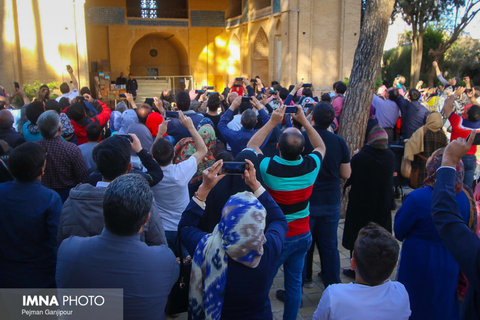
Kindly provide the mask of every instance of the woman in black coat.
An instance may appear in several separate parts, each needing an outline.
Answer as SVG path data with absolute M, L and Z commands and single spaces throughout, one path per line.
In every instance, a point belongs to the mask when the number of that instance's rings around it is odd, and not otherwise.
M 351 162 L 352 172 L 351 176 L 347 182 L 346 186 L 351 185 L 351 189 L 349 193 L 349 200 L 347 208 L 342 245 L 352 252 L 359 230 L 370 222 L 374 222 L 382 226 L 390 232 L 392 232 L 392 220 L 391 215 L 393 191 L 394 154 L 388 147 L 388 136 L 384 129 L 377 125 L 372 128 L 368 134 L 367 143 L 357 154 L 353 156 Z

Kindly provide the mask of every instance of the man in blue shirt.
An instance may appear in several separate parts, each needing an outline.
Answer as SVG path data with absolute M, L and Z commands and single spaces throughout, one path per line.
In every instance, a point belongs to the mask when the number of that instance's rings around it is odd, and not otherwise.
M 257 119 L 256 113 L 250 108 L 243 109 L 241 105 L 242 103 L 242 96 L 238 96 L 222 116 L 218 124 L 218 129 L 223 137 L 228 143 L 234 156 L 241 152 L 246 146 L 251 137 L 256 133 Z M 251 98 L 251 103 L 254 108 L 258 110 L 258 114 L 263 125 L 269 121 L 269 117 L 263 105 L 254 97 Z M 240 108 L 241 115 L 241 122 L 242 128 L 239 130 L 234 130 L 228 127 L 228 123 L 232 121 L 235 111 Z M 263 142 L 262 147 L 267 143 Z M 268 142 L 268 138 L 264 140 Z
M 46 159 L 46 153 L 44 148 L 34 142 L 27 142 L 12 150 L 7 167 L 16 180 L 0 184 L 0 206 L 1 210 L 0 217 L 0 288 L 55 288 L 56 238 L 59 218 L 62 207 L 60 196 L 54 191 L 46 188 L 41 184 L 41 178 L 45 171 Z
M 150 217 L 153 195 L 147 182 L 142 176 L 135 174 L 125 174 L 114 180 L 106 189 L 103 204 L 103 212 L 105 223 L 105 227 L 101 234 L 93 237 L 83 238 L 75 236 L 65 239 L 59 247 L 56 277 L 58 288 L 123 288 L 124 298 L 124 319 L 165 319 L 164 311 L 168 296 L 179 275 L 179 267 L 171 250 L 166 245 L 154 246 L 148 246 L 140 240 L 140 234 Z

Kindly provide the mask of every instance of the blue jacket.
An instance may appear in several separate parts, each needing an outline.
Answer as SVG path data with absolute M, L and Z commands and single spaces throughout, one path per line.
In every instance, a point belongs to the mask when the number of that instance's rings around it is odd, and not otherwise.
M 168 125 L 167 134 L 171 136 L 175 139 L 175 143 L 186 137 L 190 137 L 190 134 L 187 128 L 184 127 L 177 118 L 169 118 L 170 121 Z M 190 110 L 183 113 L 187 116 L 191 118 L 196 129 L 203 118 L 204 118 L 202 114 L 196 113 Z M 167 114 L 168 117 L 168 111 Z
M 28 182 L 21 182 L 15 180 L 0 184 L 0 288 L 42 288 L 55 287 L 55 269 L 57 249 L 56 240 L 59 218 L 62 207 L 61 199 L 56 192 L 42 186 L 40 181 Z
M 456 201 L 456 195 L 454 191 L 456 169 L 447 167 L 438 169 L 436 181 L 432 199 L 432 210 L 433 220 L 443 242 L 458 263 L 460 268 L 469 280 L 469 286 L 462 313 L 463 319 L 480 319 L 480 240 L 476 234 L 472 232 L 461 217 Z
M 102 234 L 96 236 L 83 238 L 74 236 L 64 240 L 58 250 L 58 256 L 56 276 L 58 288 L 123 288 L 124 298 L 124 319 L 165 319 L 164 311 L 168 295 L 179 275 L 179 266 L 172 251 L 166 245 L 154 246 L 148 246 L 140 240 L 140 235 L 136 234 L 132 236 L 118 236 L 103 228 Z
M 242 128 L 238 131 L 228 128 L 228 124 L 233 118 L 234 114 L 231 109 L 227 109 L 221 118 L 218 124 L 218 128 L 223 138 L 227 141 L 231 148 L 232 153 L 234 157 L 244 149 L 247 145 L 252 136 L 256 133 L 257 129 L 248 129 Z M 263 125 L 264 125 L 269 121 L 269 117 L 265 109 L 261 109 L 259 112 L 260 119 Z M 262 145 L 262 147 L 269 141 L 270 133 Z
M 224 301 L 221 319 L 259 319 L 263 320 L 272 319 L 272 314 L 269 301 L 269 293 L 271 277 L 276 271 L 276 266 L 281 254 L 287 230 L 287 224 L 286 219 L 282 211 L 266 190 L 258 199 L 267 210 L 266 222 L 264 252 L 259 265 L 253 269 L 228 258 L 227 278 Z M 184 212 L 178 227 L 181 232 L 181 240 L 192 257 L 199 241 L 208 233 L 196 229 L 205 211 L 192 200 Z

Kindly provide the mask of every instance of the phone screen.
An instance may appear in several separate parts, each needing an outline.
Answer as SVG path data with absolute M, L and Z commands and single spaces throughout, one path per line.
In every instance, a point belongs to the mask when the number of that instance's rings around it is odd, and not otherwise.
M 127 139 L 132 143 L 133 143 L 133 138 L 129 135 L 123 135 L 119 134 L 117 135 Z
M 246 168 L 247 163 L 245 162 L 223 162 L 222 171 L 223 174 L 232 175 L 243 175 Z
M 297 113 L 298 109 L 296 106 L 288 106 L 287 108 L 286 106 L 285 113 Z

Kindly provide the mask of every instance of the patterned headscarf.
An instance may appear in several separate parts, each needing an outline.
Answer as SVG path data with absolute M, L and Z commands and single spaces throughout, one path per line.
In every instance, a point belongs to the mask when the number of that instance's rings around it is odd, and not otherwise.
M 250 268 L 256 268 L 260 262 L 263 252 L 263 245 L 266 240 L 264 235 L 266 212 L 265 208 L 251 192 L 241 192 L 231 197 L 224 206 L 221 219 L 212 233 L 204 236 L 200 241 L 195 251 L 193 259 L 190 282 L 189 303 L 190 311 L 193 320 L 200 319 L 220 319 L 222 311 L 228 265 L 228 257 Z
M 215 163 L 215 159 L 214 155 L 216 148 L 216 137 L 214 128 L 210 125 L 202 125 L 198 131 L 200 135 L 203 139 L 207 147 L 207 153 L 200 163 L 198 165 L 196 174 L 192 177 L 191 183 L 197 182 L 201 180 L 203 171 Z M 181 139 L 176 145 L 175 148 L 175 155 L 173 161 L 174 164 L 177 164 L 188 159 L 191 156 L 197 151 L 192 138 L 190 137 Z
M 427 161 L 426 170 L 427 177 L 424 181 L 425 185 L 433 188 L 435 184 L 436 178 L 436 171 L 440 168 L 442 161 L 443 155 L 445 148 L 442 148 L 435 151 Z M 464 166 L 461 160 L 457 165 L 456 169 L 455 188 L 455 192 L 457 193 L 461 192 L 463 187 L 464 171 Z
M 369 145 L 377 149 L 388 149 L 388 136 L 385 130 L 376 124 L 369 132 L 367 138 L 367 145 Z

